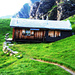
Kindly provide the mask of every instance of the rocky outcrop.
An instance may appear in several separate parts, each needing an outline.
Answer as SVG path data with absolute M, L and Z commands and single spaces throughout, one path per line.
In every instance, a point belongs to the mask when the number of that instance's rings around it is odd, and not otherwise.
M 75 14 L 75 4 L 69 3 L 61 3 L 63 4 L 59 4 L 57 8 L 56 6 L 53 11 L 51 11 L 48 15 L 50 20 L 62 20 L 67 18 Z
M 36 6 L 36 9 L 31 10 L 33 9 L 31 8 L 30 14 L 30 18 L 34 18 L 32 17 L 39 19 L 40 17 L 41 16 L 45 14 L 51 9 L 55 2 L 55 0 L 41 0 L 39 4 L 37 6 L 37 3 L 34 3 L 32 7 L 33 7 L 35 8 Z M 34 15 L 31 13 L 35 12 Z
M 60 20 L 62 20 L 68 18 L 70 16 L 74 15 L 75 13 L 75 4 L 68 4 L 64 3 L 66 4 L 62 4 L 58 6 L 58 10 L 59 12 L 62 11 L 62 14 Z M 60 6 L 61 6 L 61 7 L 60 8 Z M 59 13 L 59 15 L 60 15 L 60 14 Z
M 75 3 L 72 0 L 48 0 L 49 2 L 47 2 L 47 0 L 42 0 L 40 2 L 38 5 L 35 2 L 32 7 L 36 9 L 32 9 L 30 13 L 30 18 L 36 19 L 37 18 L 37 19 L 42 19 L 42 16 L 43 18 L 46 19 L 46 17 L 48 16 L 48 18 L 49 20 L 62 20 L 68 18 L 70 16 L 74 15 L 75 14 Z M 56 5 L 56 2 L 58 2 L 58 4 Z M 61 2 L 59 3 L 59 2 Z M 35 7 L 36 7 L 36 8 Z
M 31 7 L 28 3 L 26 4 L 25 4 L 19 12 L 12 17 L 26 18 L 29 18 L 30 16 L 30 19 L 46 19 L 48 15 L 48 19 L 51 20 L 62 20 L 69 17 L 70 16 L 74 15 L 75 13 L 75 1 L 73 0 L 31 0 L 31 1 L 33 5 Z M 36 1 L 40 1 L 41 2 L 36 2 Z
M 40 3 L 41 2 L 35 2 L 31 7 L 30 14 L 30 18 L 32 18 L 30 19 L 35 18 L 36 14 L 36 12 Z

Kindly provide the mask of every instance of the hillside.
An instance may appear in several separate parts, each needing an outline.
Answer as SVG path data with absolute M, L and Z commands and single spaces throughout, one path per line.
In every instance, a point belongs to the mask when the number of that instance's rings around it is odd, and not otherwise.
M 6 33 L 10 33 L 10 37 L 12 37 L 12 27 L 11 29 L 9 25 L 10 23 L 10 19 L 0 19 L 0 58 L 1 56 L 0 61 L 0 74 L 5 75 L 5 74 L 10 75 L 17 75 L 15 74 L 19 75 L 23 74 L 24 75 L 24 74 L 29 75 L 51 75 L 49 74 L 54 75 L 71 75 L 66 71 L 57 66 L 51 64 L 39 62 L 32 60 L 30 59 L 32 58 L 41 59 L 47 61 L 56 62 L 60 64 L 64 65 L 69 68 L 75 71 L 75 56 L 74 58 L 75 54 L 75 35 L 72 36 L 65 39 L 60 40 L 52 43 L 28 43 L 14 42 L 14 46 L 10 48 L 13 49 L 15 51 L 16 51 L 20 52 L 23 56 L 23 58 L 21 59 L 17 59 L 17 58 L 13 56 L 9 56 L 3 53 L 2 50 L 2 45 L 4 41 L 5 35 Z M 73 21 L 75 18 L 75 17 L 71 17 L 68 19 L 72 20 L 72 23 L 74 23 L 75 21 Z

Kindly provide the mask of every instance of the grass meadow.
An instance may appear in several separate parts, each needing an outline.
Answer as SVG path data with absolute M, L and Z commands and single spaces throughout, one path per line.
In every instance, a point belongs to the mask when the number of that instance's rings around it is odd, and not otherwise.
M 17 51 L 23 55 L 23 58 L 19 59 L 17 59 L 17 58 L 13 56 L 9 56 L 3 53 L 2 49 L 3 47 L 3 42 L 5 41 L 4 37 L 5 39 L 5 34 L 8 33 L 10 33 L 10 36 L 8 37 L 12 37 L 12 28 L 10 28 L 10 19 L 0 19 L 0 74 L 3 75 L 69 75 L 71 74 L 61 68 L 57 66 L 50 64 L 36 61 L 32 60 L 31 59 L 31 58 L 40 59 L 47 61 L 59 63 L 59 64 L 64 65 L 69 68 L 75 71 L 75 35 L 72 36 L 58 41 L 50 43 L 26 43 L 18 42 L 14 42 L 14 46 L 11 47 L 12 50 Z M 74 17 L 71 17 L 70 19 L 73 26 L 75 21 L 73 22 L 72 18 L 74 18 L 75 19 Z

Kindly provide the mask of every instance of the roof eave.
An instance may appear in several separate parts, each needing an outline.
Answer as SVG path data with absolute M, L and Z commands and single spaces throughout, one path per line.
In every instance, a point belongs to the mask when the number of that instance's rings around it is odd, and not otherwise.
M 49 30 L 47 29 L 54 30 L 67 30 L 72 31 L 72 29 L 64 29 L 52 28 L 45 28 L 33 27 L 25 27 L 13 26 L 9 26 L 12 28 L 34 28 L 38 29 L 37 28 L 41 29 L 45 29 Z

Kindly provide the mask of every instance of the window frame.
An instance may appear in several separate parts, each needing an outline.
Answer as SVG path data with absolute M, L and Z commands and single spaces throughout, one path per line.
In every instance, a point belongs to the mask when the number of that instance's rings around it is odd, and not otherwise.
M 34 36 L 34 31 L 33 31 L 29 29 L 22 29 L 22 35 L 29 36 Z

